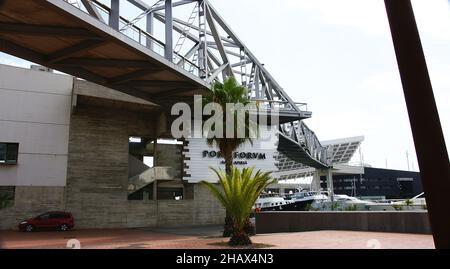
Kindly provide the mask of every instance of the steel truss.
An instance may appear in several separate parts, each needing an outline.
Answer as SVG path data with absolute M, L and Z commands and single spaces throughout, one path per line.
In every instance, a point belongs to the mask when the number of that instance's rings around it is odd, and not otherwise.
M 314 132 L 307 127 L 303 120 L 310 117 L 311 113 L 307 111 L 305 104 L 294 102 L 286 93 L 264 66 L 245 45 L 214 8 L 207 0 L 158 0 L 152 6 L 141 0 L 125 0 L 138 8 L 142 12 L 134 18 L 128 20 L 120 14 L 119 0 L 111 0 L 109 6 L 97 0 L 64 0 L 88 13 L 94 17 L 151 49 L 170 61 L 209 83 L 216 81 L 222 81 L 229 77 L 234 77 L 250 90 L 249 97 L 257 102 L 269 111 L 278 111 L 290 115 L 289 119 L 280 123 L 279 133 L 280 137 L 279 150 L 293 159 L 310 166 L 322 169 L 331 167 L 331 157 L 328 149 L 322 146 Z M 192 11 L 186 20 L 181 19 L 173 16 L 173 8 L 192 5 Z M 154 28 L 157 21 L 163 26 L 165 34 L 164 40 L 160 40 L 154 36 Z M 142 29 L 137 25 L 145 19 L 147 29 Z M 174 34 L 178 35 L 178 41 L 173 42 Z

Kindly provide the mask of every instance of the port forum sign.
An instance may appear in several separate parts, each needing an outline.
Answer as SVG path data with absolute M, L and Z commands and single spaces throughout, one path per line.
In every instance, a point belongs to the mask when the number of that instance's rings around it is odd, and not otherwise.
M 234 152 L 233 156 L 235 160 L 234 163 L 235 165 L 242 164 L 240 165 L 247 164 L 247 160 L 266 160 L 266 155 L 265 153 L 251 152 Z M 202 153 L 202 157 L 205 158 L 222 158 L 222 157 L 219 151 L 212 151 L 204 150 Z M 223 164 L 226 162 L 222 159 L 221 164 Z

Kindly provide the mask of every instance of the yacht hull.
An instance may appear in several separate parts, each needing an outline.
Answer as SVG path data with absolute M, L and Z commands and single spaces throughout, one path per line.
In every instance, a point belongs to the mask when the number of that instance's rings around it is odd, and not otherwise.
M 303 201 L 298 201 L 283 205 L 274 206 L 270 207 L 266 207 L 261 209 L 262 212 L 269 211 L 307 211 L 308 205 L 312 203 L 314 201 L 312 200 L 307 200 Z

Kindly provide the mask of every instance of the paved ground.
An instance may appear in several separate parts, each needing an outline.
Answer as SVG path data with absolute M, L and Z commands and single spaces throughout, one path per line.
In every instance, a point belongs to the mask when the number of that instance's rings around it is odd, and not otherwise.
M 158 229 L 143 229 L 77 230 L 66 232 L 39 232 L 29 233 L 13 231 L 0 231 L 0 248 L 66 248 L 69 240 L 75 239 L 80 242 L 81 248 L 98 249 L 129 248 L 162 249 L 197 249 L 222 248 L 218 246 L 210 244 L 227 241 L 220 237 L 220 226 L 208 226 L 206 227 L 170 228 Z M 434 248 L 432 235 L 368 232 L 340 231 L 315 231 L 311 232 L 265 234 L 252 237 L 252 242 L 270 245 L 274 248 L 327 249 L 345 249 L 384 248 L 390 249 L 401 248 Z

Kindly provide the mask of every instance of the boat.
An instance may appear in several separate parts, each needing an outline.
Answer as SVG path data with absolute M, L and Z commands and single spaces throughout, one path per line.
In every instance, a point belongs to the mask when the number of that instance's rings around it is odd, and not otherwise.
M 290 203 L 286 205 L 283 209 L 283 211 L 308 211 L 311 207 L 313 204 L 320 203 L 329 199 L 326 193 L 325 192 L 305 191 L 300 191 L 288 196 L 285 198 L 287 201 L 291 201 Z
M 255 208 L 259 211 L 306 211 L 313 202 L 327 200 L 328 196 L 321 192 L 305 191 L 299 191 L 292 194 L 287 195 L 283 197 L 278 194 L 274 193 L 268 194 L 262 194 L 258 199 L 255 204 Z
M 395 209 L 390 202 L 376 202 L 368 200 L 362 200 L 355 197 L 350 196 L 342 194 L 334 194 L 332 199 L 328 194 L 327 200 L 317 201 L 311 205 L 310 209 L 318 211 L 328 211 L 332 210 L 341 211 L 394 211 Z
M 340 211 L 400 211 L 404 210 L 409 211 L 426 211 L 426 202 L 424 197 L 423 199 L 423 193 L 422 193 L 410 199 L 396 201 L 388 200 L 373 201 L 369 200 L 364 200 L 353 197 L 347 195 L 339 194 L 335 194 L 332 201 L 330 197 L 329 199 L 311 204 L 310 210 L 323 211 L 335 210 Z
M 334 194 L 332 197 L 328 192 L 324 191 L 317 192 L 300 190 L 300 191 L 294 193 L 283 197 L 275 193 L 261 195 L 256 202 L 254 208 L 258 211 L 385 211 L 408 210 L 421 211 L 426 209 L 426 203 L 423 197 L 423 193 L 407 200 L 396 201 L 386 201 L 388 200 L 378 201 L 364 200 L 343 194 Z
M 404 200 L 396 201 L 392 202 L 392 203 L 395 207 L 400 208 L 407 210 L 414 211 L 422 211 L 427 210 L 426 200 L 425 199 L 424 192 L 423 192 L 418 195 L 414 196 L 413 198 Z
M 285 207 L 292 203 L 291 201 L 287 200 L 283 197 L 276 193 L 265 193 L 260 195 L 255 204 L 254 209 L 258 211 L 284 211 Z

